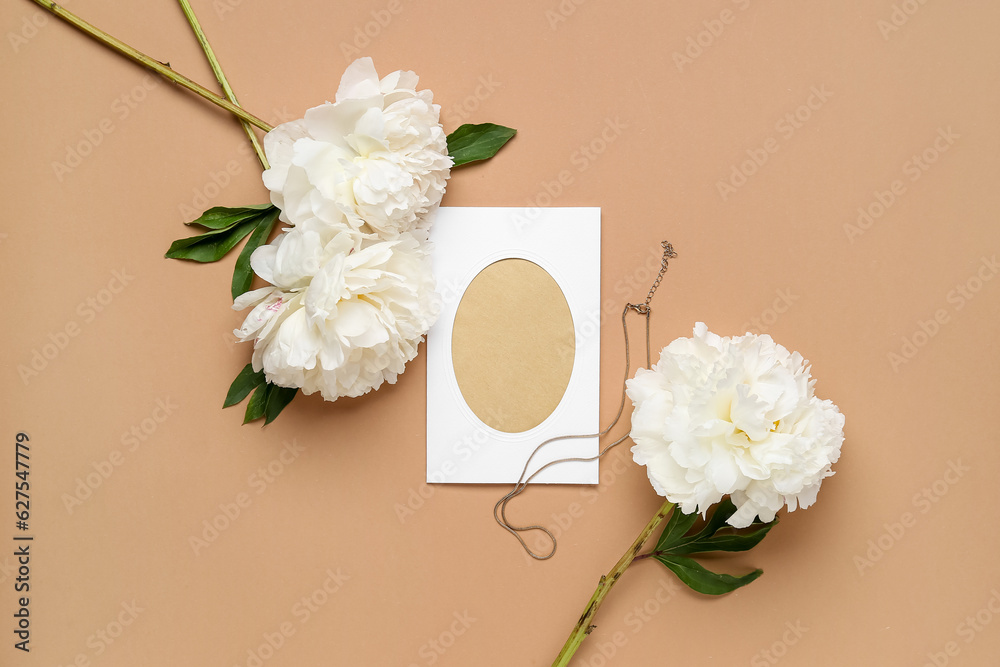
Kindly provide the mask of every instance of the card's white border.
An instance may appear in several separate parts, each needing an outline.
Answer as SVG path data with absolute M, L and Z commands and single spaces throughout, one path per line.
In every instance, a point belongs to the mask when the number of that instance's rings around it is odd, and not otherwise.
M 427 459 L 426 478 L 428 483 L 516 483 L 530 454 L 543 440 L 560 435 L 596 433 L 599 429 L 600 208 L 545 208 L 443 207 L 436 212 L 431 233 L 434 272 L 443 303 L 439 319 L 427 335 Z M 518 435 L 500 432 L 484 424 L 466 404 L 456 381 L 452 360 L 451 343 L 455 314 L 467 286 L 486 266 L 509 257 L 533 261 L 549 273 L 563 292 L 572 315 L 577 342 L 570 380 L 558 406 L 539 426 Z M 600 466 L 595 462 L 565 462 L 539 473 L 535 483 L 597 484 Z M 599 451 L 596 437 L 550 443 L 535 456 L 531 469 L 556 458 L 595 456 Z

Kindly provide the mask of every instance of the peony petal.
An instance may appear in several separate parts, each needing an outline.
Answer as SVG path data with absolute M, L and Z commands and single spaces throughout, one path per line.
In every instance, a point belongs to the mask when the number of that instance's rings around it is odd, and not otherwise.
M 383 95 L 388 95 L 397 90 L 411 91 L 415 91 L 419 80 L 417 75 L 412 71 L 401 71 L 393 72 L 382 79 L 380 83 L 380 88 Z
M 276 243 L 272 243 L 258 247 L 252 252 L 250 262 L 252 270 L 260 277 L 264 280 L 270 283 L 274 284 L 274 276 L 273 271 L 278 249 Z
M 330 318 L 335 311 L 340 300 L 349 296 L 344 282 L 345 264 L 346 254 L 338 254 L 328 261 L 313 278 L 305 292 L 304 301 L 307 316 L 310 322 L 317 326 L 326 326 L 322 322 Z
M 346 180 L 347 176 L 342 161 L 346 156 L 345 149 L 339 148 L 329 143 L 317 141 L 306 137 L 296 142 L 296 153 L 291 164 L 303 170 L 310 186 L 309 192 L 314 190 L 327 199 L 333 199 L 338 194 L 337 186 Z
M 735 386 L 735 395 L 730 408 L 730 418 L 734 426 L 744 432 L 751 441 L 760 441 L 766 438 L 774 424 L 767 417 L 767 404 L 754 395 L 750 393 L 750 388 L 744 384 Z
M 832 403 L 815 398 L 807 364 L 801 356 L 778 345 L 768 336 L 718 337 L 698 322 L 693 337 L 676 339 L 661 351 L 660 360 L 649 370 L 640 369 L 626 384 L 626 392 L 635 404 L 632 417 L 633 458 L 646 467 L 654 491 L 676 502 L 686 511 L 705 511 L 728 493 L 739 508 L 729 523 L 747 527 L 756 517 L 769 522 L 782 507 L 793 509 L 813 503 L 822 479 L 832 474 L 831 466 L 839 458 L 843 435 L 843 417 Z
M 238 296 L 234 301 L 232 308 L 237 311 L 242 310 L 264 299 L 274 291 L 274 287 L 267 286 L 248 292 L 246 292 Z
M 355 60 L 346 69 L 342 77 L 336 96 L 336 101 L 340 102 L 344 100 L 374 97 L 380 94 L 380 82 L 372 58 L 364 57 Z
M 377 96 L 359 99 L 352 99 L 334 104 L 327 103 L 307 110 L 303 122 L 308 131 L 308 138 L 335 146 L 343 150 L 349 149 L 349 137 L 357 132 L 357 125 L 370 111 L 381 116 L 381 100 Z

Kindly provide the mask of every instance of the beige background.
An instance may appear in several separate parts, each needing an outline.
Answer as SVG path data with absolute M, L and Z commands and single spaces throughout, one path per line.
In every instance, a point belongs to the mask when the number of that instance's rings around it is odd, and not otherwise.
M 721 335 L 764 329 L 812 361 L 819 394 L 837 402 L 848 417 L 843 459 L 813 508 L 786 516 L 761 548 L 718 564 L 732 573 L 763 566 L 762 579 L 722 600 L 674 589 L 657 563 L 639 563 L 613 592 L 575 665 L 771 665 L 869 665 L 956 665 L 996 665 L 1000 644 L 997 518 L 998 281 L 989 260 L 998 252 L 1000 11 L 995 2 L 666 2 L 357 2 L 206 0 L 193 3 L 244 105 L 270 121 L 287 120 L 333 95 L 354 39 L 383 72 L 409 67 L 433 90 L 449 131 L 465 120 L 500 122 L 520 130 L 498 159 L 454 173 L 446 205 L 599 205 L 603 212 L 602 423 L 614 413 L 623 358 L 616 318 L 625 299 L 643 299 L 664 237 L 680 252 L 654 305 L 653 344 L 659 348 L 701 319 Z M 257 168 L 238 126 L 223 113 L 144 72 L 21 0 L 3 4 L 4 209 L 0 247 L 5 293 L 2 433 L 10 448 L 19 429 L 32 437 L 32 653 L 12 650 L 12 545 L 1 550 L 3 665 L 249 665 L 268 634 L 292 630 L 264 665 L 549 665 L 595 585 L 659 504 L 625 448 L 603 461 L 601 487 L 535 488 L 511 510 L 514 519 L 547 521 L 563 536 L 553 561 L 531 563 L 489 514 L 502 488 L 423 485 L 425 365 L 421 355 L 397 384 L 359 401 L 298 400 L 269 428 L 240 427 L 242 408 L 220 410 L 227 385 L 250 355 L 227 336 L 242 317 L 227 309 L 232 258 L 209 267 L 162 259 L 169 242 L 185 234 L 185 210 L 266 201 Z M 212 77 L 178 7 L 169 1 L 135 4 L 74 0 L 67 7 L 206 85 Z M 196 554 L 195 536 L 239 499 L 240 515 Z M 70 512 L 63 499 L 112 458 L 112 473 Z M 718 187 L 749 155 L 768 160 L 724 199 Z M 846 228 L 898 182 L 893 203 L 859 235 Z M 3 543 L 13 544 L 13 471 L 3 470 Z M 66 343 L 35 377 L 18 376 L 51 338 Z M 57 167 L 71 150 L 86 154 L 70 172 Z M 925 152 L 934 163 L 913 171 L 911 156 Z M 305 615 L 302 597 L 325 601 Z
M 480 271 L 466 288 L 454 313 L 450 348 L 451 362 L 462 398 L 474 414 L 487 426 L 506 433 L 523 433 L 543 423 L 561 402 L 573 371 L 576 335 L 572 314 L 564 294 L 552 276 L 536 263 L 517 257 L 494 262 Z M 450 452 L 451 442 L 440 444 Z

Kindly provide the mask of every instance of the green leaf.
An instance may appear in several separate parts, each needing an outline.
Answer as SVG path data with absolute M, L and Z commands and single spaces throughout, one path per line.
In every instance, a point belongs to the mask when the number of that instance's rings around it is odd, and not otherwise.
M 247 405 L 243 423 L 244 425 L 264 416 L 265 404 L 268 393 L 269 384 L 262 384 L 257 386 Z
M 662 550 L 678 553 L 677 549 L 692 542 L 710 537 L 716 533 L 719 529 L 724 527 L 727 519 L 732 516 L 736 509 L 729 496 L 727 496 L 715 506 L 715 509 L 709 519 L 700 531 L 696 533 L 676 536 L 670 545 Z M 689 529 L 693 521 L 687 525 Z
M 657 554 L 653 557 L 676 574 L 682 582 L 697 592 L 709 595 L 721 595 L 735 590 L 752 582 L 762 574 L 763 570 L 759 569 L 740 577 L 713 572 L 705 568 L 691 558 L 661 554 Z
M 165 255 L 167 258 L 184 259 L 201 262 L 213 262 L 219 260 L 247 235 L 259 229 L 262 224 L 273 226 L 273 219 L 279 212 L 271 203 L 236 208 L 216 207 L 208 210 L 196 220 L 188 224 L 197 225 L 209 230 L 201 234 L 174 241 Z M 260 237 L 265 242 L 267 234 L 262 229 Z
M 291 401 L 295 396 L 298 390 L 297 388 L 290 388 L 280 387 L 276 385 L 268 384 L 269 393 L 266 400 L 265 413 L 265 425 L 270 424 Z
M 767 524 L 757 521 L 741 532 L 731 528 L 726 522 L 737 510 L 730 497 L 726 497 L 717 505 L 711 517 L 700 531 L 676 540 L 668 547 L 661 550 L 674 554 L 684 554 L 705 553 L 715 551 L 725 551 L 729 552 L 749 550 L 763 539 L 772 527 L 777 523 L 777 519 Z M 720 530 L 729 531 L 718 535 Z
M 490 123 L 482 124 L 464 124 L 447 137 L 448 154 L 453 158 L 455 167 L 472 162 L 491 158 L 499 151 L 502 146 L 516 134 L 517 130 Z
M 728 496 L 717 504 L 713 514 L 700 532 L 693 536 L 694 541 L 713 536 L 720 529 L 727 525 L 726 522 L 735 512 L 736 508 L 730 497 Z
M 204 212 L 200 217 L 193 221 L 184 224 L 195 225 L 211 230 L 221 230 L 232 226 L 250 217 L 256 216 L 272 208 L 273 204 L 261 204 L 234 208 L 226 207 L 214 207 Z
M 272 207 L 266 213 L 259 217 L 259 222 L 236 260 L 231 287 L 231 295 L 234 300 L 239 296 L 249 290 L 253 278 L 253 274 L 250 264 L 251 256 L 255 249 L 266 243 L 279 214 L 278 208 Z
M 752 524 L 749 531 L 720 534 L 696 540 L 671 548 L 669 553 L 676 554 L 691 554 L 712 552 L 716 551 L 733 552 L 746 551 L 757 545 L 778 521 L 774 521 L 764 524 Z
M 251 364 L 247 364 L 241 371 L 233 382 L 230 387 L 223 407 L 226 408 L 240 403 L 254 389 L 265 382 L 265 377 L 263 372 L 254 372 Z
M 655 547 L 655 551 L 669 551 L 671 547 L 680 542 L 688 531 L 698 518 L 697 512 L 690 514 L 684 514 L 679 508 L 675 506 L 667 523 Z
M 165 255 L 166 258 L 185 259 L 200 262 L 212 262 L 217 261 L 230 251 L 238 242 L 253 231 L 257 224 L 257 218 L 251 218 L 230 227 L 174 241 Z
M 247 424 L 264 416 L 265 420 L 264 425 L 270 424 L 291 401 L 299 389 L 279 387 L 266 381 L 256 386 L 247 406 L 243 424 Z

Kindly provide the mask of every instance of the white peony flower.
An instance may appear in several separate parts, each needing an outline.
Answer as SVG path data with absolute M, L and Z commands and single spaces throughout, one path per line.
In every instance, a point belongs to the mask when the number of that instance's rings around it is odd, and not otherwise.
M 631 434 L 634 460 L 645 468 L 656 493 L 677 504 L 684 513 L 704 512 L 729 493 L 738 510 L 727 522 L 738 528 L 750 525 L 756 516 L 768 523 L 786 503 L 790 511 L 813 504 L 823 479 L 833 474 L 830 466 L 839 459 L 845 417 L 832 402 L 815 397 L 807 363 L 798 353 L 792 353 L 765 334 L 720 338 L 699 322 L 694 329 L 694 338 L 678 338 L 662 350 L 660 360 L 651 370 L 639 369 L 634 378 L 627 381 L 627 393 L 634 404 Z
M 432 91 L 416 91 L 418 77 L 412 72 L 397 71 L 379 80 L 371 58 L 360 58 L 346 68 L 334 104 L 328 102 L 308 110 L 303 119 L 279 125 L 265 136 L 264 148 L 271 167 L 263 173 L 263 182 L 271 192 L 271 202 L 281 210 L 281 220 L 293 224 L 315 217 L 330 224 L 345 223 L 353 228 L 391 238 L 412 228 L 441 202 L 453 160 L 449 157 L 445 134 L 439 122 L 439 106 L 432 103 Z
M 280 386 L 301 388 L 306 395 L 318 391 L 330 402 L 342 396 L 355 397 L 377 388 L 385 381 L 393 384 L 407 362 L 416 357 L 418 345 L 439 311 L 428 251 L 412 234 L 402 233 L 392 240 L 381 240 L 344 226 L 334 227 L 313 219 L 282 233 L 274 242 L 255 251 L 250 261 L 257 274 L 274 285 L 241 295 L 232 306 L 237 310 L 255 306 L 234 334 L 242 341 L 254 340 L 253 370 L 263 370 L 269 382 Z

